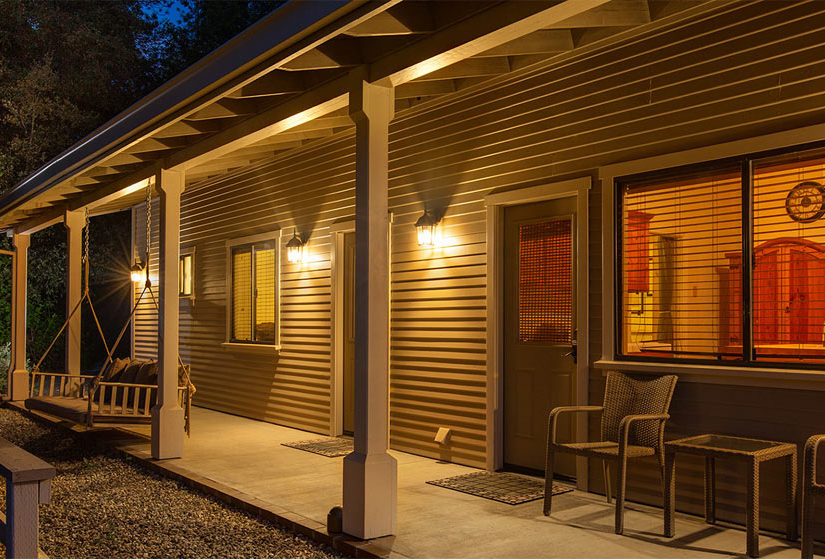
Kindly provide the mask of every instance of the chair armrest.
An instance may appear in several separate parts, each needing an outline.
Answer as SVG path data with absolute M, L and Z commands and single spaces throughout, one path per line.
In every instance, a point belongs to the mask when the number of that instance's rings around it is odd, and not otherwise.
M 659 428 L 659 447 L 661 447 L 663 438 L 664 427 L 665 421 L 670 418 L 669 414 L 664 413 L 662 414 L 638 414 L 625 416 L 621 421 L 619 425 L 619 453 L 622 454 L 627 445 L 629 430 L 632 423 L 640 421 L 657 421 L 660 423 Z
M 820 446 L 825 440 L 825 434 L 820 434 L 809 437 L 804 446 L 804 457 L 803 486 L 806 488 L 825 488 L 825 485 L 818 483 L 816 479 L 817 471 L 817 453 Z
M 550 411 L 548 418 L 548 443 L 552 444 L 556 444 L 557 420 L 559 415 L 569 413 L 579 413 L 602 412 L 605 408 L 602 406 L 564 406 L 560 407 L 557 407 Z

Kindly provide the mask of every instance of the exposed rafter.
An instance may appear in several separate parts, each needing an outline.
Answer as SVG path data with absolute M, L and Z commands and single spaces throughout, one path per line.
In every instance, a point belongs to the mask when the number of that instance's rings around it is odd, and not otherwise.
M 549 29 L 563 28 L 561 29 L 600 27 L 616 27 L 642 25 L 651 21 L 648 0 L 611 0 L 610 2 L 592 9 L 551 24 L 544 28 Z
M 432 4 L 428 2 L 405 2 L 396 5 L 364 22 L 349 29 L 345 34 L 357 37 L 363 37 L 428 33 L 434 31 L 434 23 L 431 8 Z

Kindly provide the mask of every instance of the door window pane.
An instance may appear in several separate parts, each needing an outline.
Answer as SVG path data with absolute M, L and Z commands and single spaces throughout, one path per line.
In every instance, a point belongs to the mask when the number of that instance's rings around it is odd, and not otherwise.
M 518 338 L 520 342 L 530 342 L 562 344 L 571 342 L 572 318 L 572 221 L 567 219 L 519 225 L 519 327 Z

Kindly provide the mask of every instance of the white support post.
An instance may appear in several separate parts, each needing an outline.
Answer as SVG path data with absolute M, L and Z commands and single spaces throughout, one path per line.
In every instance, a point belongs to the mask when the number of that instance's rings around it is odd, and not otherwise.
M 354 430 L 354 451 L 345 457 L 343 465 L 343 531 L 364 540 L 394 534 L 396 530 L 397 462 L 388 452 L 389 328 L 389 311 L 388 127 L 394 112 L 394 94 L 392 86 L 366 83 L 361 75 L 354 75 L 350 95 L 350 115 L 356 125 L 356 204 L 355 315 Z
M 85 225 L 85 213 L 81 211 L 66 211 L 64 218 L 64 222 L 67 232 L 67 265 L 66 288 L 66 311 L 67 317 L 81 299 L 83 291 L 83 229 Z M 81 372 L 81 320 L 82 314 L 79 310 L 72 318 L 66 328 L 66 348 L 65 361 L 66 373 L 79 376 Z M 75 387 L 79 385 L 79 378 L 73 383 Z
M 13 234 L 13 242 L 16 251 L 13 260 L 13 268 L 12 319 L 12 363 L 10 369 L 8 393 L 11 401 L 21 401 L 29 397 L 29 373 L 26 366 L 27 274 L 27 253 L 31 237 L 27 234 Z
M 160 196 L 159 293 L 158 338 L 158 398 L 156 406 L 152 410 L 151 439 L 152 455 L 156 459 L 182 458 L 184 439 L 184 412 L 178 402 L 177 394 L 178 380 L 179 303 L 178 292 L 180 221 L 180 207 L 181 195 L 184 189 L 184 174 L 178 171 L 162 170 L 156 175 L 156 186 Z

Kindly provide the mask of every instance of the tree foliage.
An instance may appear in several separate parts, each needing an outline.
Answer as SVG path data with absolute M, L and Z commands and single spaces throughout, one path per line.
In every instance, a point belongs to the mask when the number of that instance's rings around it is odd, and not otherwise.
M 284 2 L 277 0 L 250 2 L 230 0 L 110 0 L 101 3 L 85 0 L 0 0 L 0 192 L 2 196 L 34 171 L 162 83 L 189 66 Z M 66 228 L 58 224 L 33 235 L 29 254 L 28 317 L 29 361 L 37 358 L 65 319 Z M 102 316 L 110 342 L 129 311 L 130 220 L 127 212 L 92 219 L 92 295 L 106 311 Z M 0 261 L 0 351 L 9 338 L 11 277 L 8 264 Z M 90 315 L 84 315 L 84 366 L 91 367 L 102 358 L 102 344 L 96 342 Z M 61 369 L 64 360 L 62 343 L 57 344 L 45 367 Z M 9 247 L 8 239 L 1 239 L 0 246 Z

